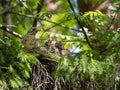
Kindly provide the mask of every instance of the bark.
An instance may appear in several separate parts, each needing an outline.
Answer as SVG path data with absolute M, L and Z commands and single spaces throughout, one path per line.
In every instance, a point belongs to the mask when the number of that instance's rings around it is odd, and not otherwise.
M 7 11 L 3 13 L 2 16 L 2 23 L 6 25 L 11 25 L 11 16 L 7 9 L 9 8 L 10 4 L 10 0 L 2 0 L 1 2 L 3 10 L 5 10 Z M 8 32 L 4 31 L 3 35 L 3 39 L 7 45 L 10 45 L 10 42 L 9 41 L 4 39 L 5 36 L 9 36 L 10 34 Z M 10 29 L 10 28 L 9 27 L 9 29 Z
M 5 12 L 4 12 L 2 16 L 3 24 L 6 24 L 11 25 L 11 16 L 9 12 L 7 11 Z M 3 10 L 8 8 L 10 5 L 10 0 L 3 0 L 1 1 Z

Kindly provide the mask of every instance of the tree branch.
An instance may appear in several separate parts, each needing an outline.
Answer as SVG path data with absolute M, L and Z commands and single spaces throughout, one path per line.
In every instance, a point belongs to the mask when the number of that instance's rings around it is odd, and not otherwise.
M 51 20 L 44 19 L 37 17 L 37 19 L 43 20 L 47 22 L 51 23 L 55 25 L 57 25 L 63 28 L 68 29 L 79 32 L 83 32 L 78 29 L 66 26 L 62 24 L 54 22 L 55 21 L 49 21 Z M 11 14 L 15 14 L 20 16 L 24 16 L 28 18 L 36 18 L 36 16 L 25 14 L 12 11 L 11 10 Z
M 0 12 L 0 15 L 6 14 L 5 13 L 10 11 L 11 9 L 16 7 L 17 6 L 21 4 L 21 2 L 18 2 L 13 5 L 6 7 L 8 8 L 3 8 L 2 12 Z M 4 0 L 0 1 L 2 2 L 6 1 Z
M 107 30 L 109 30 L 113 24 L 116 16 L 117 16 L 118 11 L 119 13 L 120 7 L 120 6 L 119 6 L 116 11 L 114 16 L 113 17 L 113 18 L 110 24 L 107 28 Z
M 75 11 L 70 1 L 71 0 L 68 0 L 69 6 L 70 4 L 71 9 L 73 12 L 75 16 L 75 18 L 78 24 L 79 28 L 81 28 L 87 42 L 87 43 L 92 50 L 93 48 L 91 44 L 85 31 L 80 21 L 76 15 Z
M 0 66 L 0 69 L 8 69 L 8 67 L 2 66 Z
M 32 27 L 33 27 L 37 26 L 37 21 L 38 23 L 37 17 L 39 17 L 39 13 L 41 10 L 43 5 L 43 1 L 45 0 L 42 0 L 40 5 L 38 2 L 37 10 L 37 14 L 35 19 L 34 20 Z
M 23 37 L 19 34 L 10 30 L 8 27 L 16 27 L 13 25 L 0 25 L 0 29 L 1 29 L 15 36 L 16 37 L 20 38 L 21 40 L 22 38 Z

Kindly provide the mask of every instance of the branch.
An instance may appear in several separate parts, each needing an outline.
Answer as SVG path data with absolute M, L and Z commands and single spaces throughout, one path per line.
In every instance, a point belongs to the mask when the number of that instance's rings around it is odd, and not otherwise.
M 22 38 L 23 37 L 19 34 L 10 30 L 8 27 L 16 27 L 13 25 L 0 25 L 0 29 L 1 29 L 15 36 L 16 37 L 20 38 L 21 40 Z
M 46 21 L 47 22 L 57 25 L 63 28 L 68 29 L 79 32 L 83 32 L 78 29 L 66 26 L 62 24 L 54 22 L 55 21 L 51 21 L 46 19 L 39 18 L 35 16 L 21 13 L 16 12 L 12 11 L 11 10 L 11 14 L 15 14 L 21 16 L 23 16 L 29 18 L 35 18 Z
M 0 66 L 0 69 L 8 69 L 8 67 Z
M 36 17 L 40 17 L 39 16 L 39 12 L 41 11 L 43 5 L 43 1 L 45 0 L 42 0 L 40 5 L 38 2 L 37 13 Z M 32 26 L 33 27 L 37 26 L 37 20 L 38 22 L 37 18 L 35 18 L 35 19 Z
M 21 4 L 21 1 L 18 2 L 13 5 L 6 7 L 8 8 L 3 8 L 2 12 L 0 12 L 0 15 L 6 14 L 5 13 L 10 11 L 11 9 L 16 7 L 17 6 Z M 1 1 L 3 2 L 4 0 Z
M 66 26 L 62 24 L 54 22 L 55 21 L 51 21 L 46 19 L 40 19 L 50 23 L 57 25 L 63 28 L 69 29 L 75 31 L 79 32 L 77 31 L 81 32 L 83 32 L 78 29 Z
M 46 61 L 44 60 L 56 63 L 58 63 L 58 61 L 54 59 L 47 57 L 43 57 L 39 59 Z
M 73 12 L 75 16 L 75 18 L 80 28 L 81 28 L 87 42 L 87 43 L 92 50 L 93 48 L 91 44 L 85 31 L 80 21 L 76 15 L 75 11 L 70 1 L 71 0 L 68 0 L 69 6 L 70 4 L 71 9 Z
M 118 11 L 119 13 L 120 7 L 120 6 L 119 6 L 115 13 L 115 15 L 114 15 L 112 20 L 110 24 L 107 29 L 108 30 L 109 30 L 113 23 L 115 19 L 115 16 L 116 18 Z
M 106 31 L 106 33 L 108 29 L 109 30 L 114 22 L 116 16 L 120 9 L 120 6 L 119 6 L 115 13 L 115 15 L 114 15 L 112 20 L 110 24 L 107 28 Z M 101 53 L 102 53 L 108 50 L 106 47 L 105 49 L 100 52 Z M 114 47 L 116 45 L 111 46 Z
M 32 15 L 20 13 L 19 12 L 9 11 L 11 14 L 15 14 L 21 16 L 23 16 L 29 18 L 35 18 L 37 17 Z
M 26 3 L 23 2 L 22 4 L 31 14 L 32 15 L 35 17 L 35 22 L 33 24 L 34 27 L 34 24 L 37 24 L 37 19 L 40 20 L 38 17 L 40 15 L 36 14 L 38 15 L 34 15 L 33 11 L 28 7 Z M 38 14 L 41 10 L 42 5 L 38 4 L 37 12 Z M 45 31 L 44 27 L 41 21 L 39 21 L 43 30 Z M 42 4 L 43 2 L 43 0 L 42 0 Z M 38 29 L 33 29 L 36 30 Z M 36 27 L 36 26 L 35 25 L 35 27 Z

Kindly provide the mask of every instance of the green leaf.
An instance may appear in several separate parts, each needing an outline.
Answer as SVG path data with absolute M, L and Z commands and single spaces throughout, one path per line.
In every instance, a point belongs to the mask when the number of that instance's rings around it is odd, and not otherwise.
M 85 45 L 81 48 L 81 49 L 85 51 L 86 51 L 90 50 L 89 46 Z
M 64 44 L 64 48 L 68 48 L 68 47 L 72 48 L 73 43 L 71 42 L 67 42 Z
M 9 67 L 10 72 L 15 72 L 14 68 L 13 68 L 11 64 Z
M 10 78 L 10 83 L 13 88 L 19 88 L 19 87 L 15 80 L 11 79 Z
M 25 78 L 29 78 L 30 76 L 29 72 L 25 70 L 24 71 L 24 76 Z

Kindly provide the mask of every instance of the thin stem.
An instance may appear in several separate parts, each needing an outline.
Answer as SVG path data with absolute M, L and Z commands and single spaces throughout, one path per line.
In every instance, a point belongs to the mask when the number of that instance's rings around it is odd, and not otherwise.
M 88 45 L 89 45 L 92 50 L 93 48 L 91 44 L 85 31 L 80 21 L 76 15 L 75 11 L 70 1 L 71 0 L 68 0 L 69 6 L 70 4 L 71 9 L 73 12 L 75 16 L 75 18 L 80 28 L 81 28 L 86 40 Z
M 36 17 L 39 17 L 39 13 L 40 13 L 43 5 L 43 1 L 45 0 L 42 0 L 40 5 L 39 2 L 37 8 L 37 13 Z M 35 18 L 32 26 L 33 27 L 37 26 L 37 22 L 38 22 L 37 18 Z
M 110 29 L 115 19 L 115 16 L 116 18 L 118 11 L 119 13 L 120 7 L 120 6 L 119 6 L 115 13 L 115 15 L 114 15 L 112 20 L 110 24 L 107 29 L 108 31 Z
M 63 28 L 68 29 L 79 32 L 83 32 L 78 29 L 66 26 L 62 24 L 54 22 L 55 21 L 51 21 L 46 19 L 38 18 L 37 16 L 37 19 L 43 20 L 49 23 L 51 23 L 55 25 L 57 25 Z M 11 14 L 14 14 L 22 16 L 29 18 L 36 18 L 36 16 L 25 14 L 12 11 L 11 10 Z

